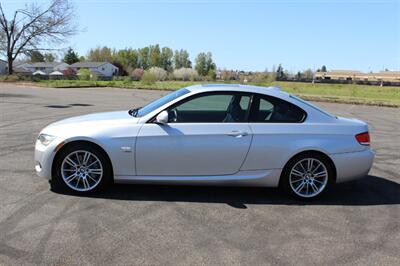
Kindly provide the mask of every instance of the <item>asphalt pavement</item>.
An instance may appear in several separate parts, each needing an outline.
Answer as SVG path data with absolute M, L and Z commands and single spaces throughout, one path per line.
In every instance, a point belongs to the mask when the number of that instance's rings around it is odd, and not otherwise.
M 82 197 L 51 192 L 47 182 L 34 173 L 33 153 L 35 140 L 41 128 L 54 121 L 71 116 L 103 111 L 122 110 L 140 106 L 168 92 L 105 88 L 71 89 L 58 89 L 25 87 L 1 83 L 0 90 L 0 265 L 33 265 L 38 264 L 67 265 L 144 265 L 266 265 L 270 264 L 291 265 L 400 265 L 400 109 L 370 106 L 323 103 L 316 103 L 337 115 L 359 118 L 369 123 L 373 149 L 378 153 L 370 174 L 364 178 L 353 182 L 337 185 L 331 192 L 320 199 L 307 204 L 287 198 L 276 189 L 266 188 L 193 187 L 181 186 L 115 185 L 105 192 L 96 196 Z

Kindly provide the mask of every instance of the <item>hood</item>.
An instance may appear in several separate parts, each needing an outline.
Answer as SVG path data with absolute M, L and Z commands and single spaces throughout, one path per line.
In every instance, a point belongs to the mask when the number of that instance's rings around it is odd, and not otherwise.
M 80 133 L 84 135 L 92 131 L 107 130 L 107 128 L 111 128 L 120 127 L 126 125 L 136 124 L 140 119 L 130 116 L 127 110 L 125 111 L 121 111 L 98 113 L 91 114 L 73 117 L 61 120 L 51 124 L 42 130 L 42 134 L 43 133 L 59 136 L 69 135 L 73 133 L 78 134 Z
M 51 124 L 52 126 L 59 125 L 75 123 L 83 123 L 102 122 L 114 122 L 122 119 L 123 120 L 128 119 L 131 121 L 136 119 L 137 120 L 136 118 L 129 115 L 128 111 L 115 111 L 113 112 L 108 112 L 96 113 L 85 115 L 73 117 L 61 120 L 57 122 Z

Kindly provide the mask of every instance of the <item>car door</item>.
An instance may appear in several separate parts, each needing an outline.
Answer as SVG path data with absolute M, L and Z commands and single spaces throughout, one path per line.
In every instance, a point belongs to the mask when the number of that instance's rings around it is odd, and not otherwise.
M 268 96 L 257 94 L 253 97 L 251 111 L 248 121 L 253 133 L 253 137 L 251 147 L 245 162 L 242 167 L 242 170 L 280 169 L 284 166 L 291 154 L 309 142 L 313 142 L 313 136 L 306 138 L 303 133 L 308 126 L 302 123 L 307 115 L 302 109 L 284 100 Z
M 251 95 L 232 92 L 213 92 L 198 94 L 187 98 L 168 108 L 169 120 L 168 124 L 157 124 L 151 121 L 143 125 L 138 135 L 136 146 L 136 163 L 137 175 L 146 176 L 196 176 L 219 175 L 230 175 L 238 172 L 245 159 L 250 146 L 252 137 L 251 130 L 247 122 Z

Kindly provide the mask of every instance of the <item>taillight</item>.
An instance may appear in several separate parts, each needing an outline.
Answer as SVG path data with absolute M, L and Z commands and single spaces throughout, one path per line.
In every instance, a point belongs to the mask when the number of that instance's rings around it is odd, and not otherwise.
M 369 132 L 365 132 L 363 133 L 357 134 L 355 137 L 358 142 L 362 145 L 369 146 L 370 144 L 370 139 Z

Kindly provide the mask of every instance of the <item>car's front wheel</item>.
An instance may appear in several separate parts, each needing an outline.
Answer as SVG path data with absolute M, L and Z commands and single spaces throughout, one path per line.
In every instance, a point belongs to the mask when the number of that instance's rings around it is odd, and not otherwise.
M 100 149 L 92 145 L 80 144 L 72 145 L 60 151 L 55 161 L 55 166 L 51 183 L 52 190 L 67 189 L 77 193 L 86 194 L 103 189 L 109 184 L 112 177 L 111 167 L 104 152 Z
M 317 153 L 310 152 L 302 154 L 293 158 L 285 167 L 282 174 L 281 185 L 285 192 L 292 196 L 303 199 L 309 199 L 317 197 L 326 192 L 332 185 L 334 177 L 334 172 L 331 163 L 323 156 Z

